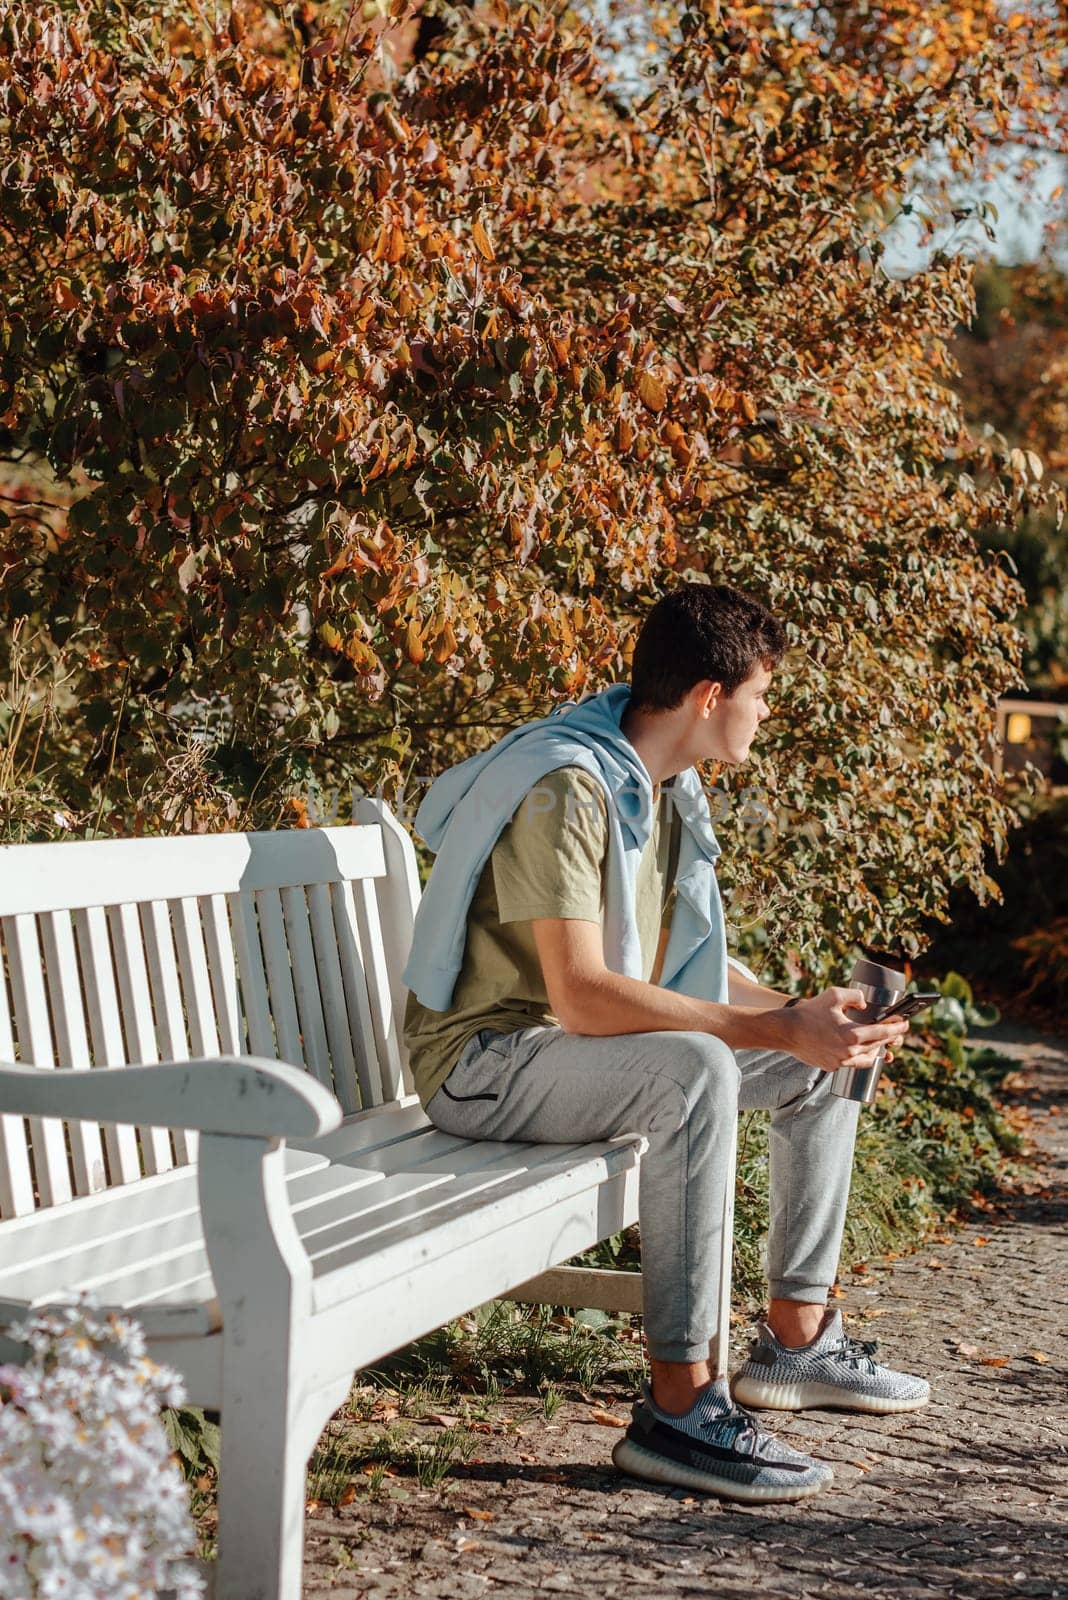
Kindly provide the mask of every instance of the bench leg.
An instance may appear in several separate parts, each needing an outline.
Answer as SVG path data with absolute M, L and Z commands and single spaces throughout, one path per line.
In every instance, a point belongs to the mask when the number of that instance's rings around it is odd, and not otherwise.
M 199 1143 L 199 1183 L 206 1242 L 223 1315 L 223 1366 L 219 1503 L 219 1555 L 216 1588 L 217 1600 L 300 1600 L 306 1462 L 326 1419 L 346 1397 L 351 1379 L 324 1379 L 312 1350 L 311 1265 L 298 1239 L 285 1188 L 284 1151 L 276 1141 L 204 1136 Z
M 301 1600 L 307 1461 L 328 1419 L 346 1399 L 352 1382 L 347 1377 L 301 1402 L 299 1416 L 287 1419 L 280 1395 L 259 1387 L 231 1403 L 222 1417 L 219 1492 L 218 1556 L 215 1593 L 222 1600 Z

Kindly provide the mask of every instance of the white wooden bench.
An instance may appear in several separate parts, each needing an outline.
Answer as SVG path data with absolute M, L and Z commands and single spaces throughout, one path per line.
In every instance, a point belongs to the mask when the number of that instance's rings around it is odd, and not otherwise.
M 560 1146 L 459 1141 L 432 1128 L 411 1091 L 400 1030 L 405 992 L 400 980 L 420 890 L 413 845 L 386 806 L 371 798 L 358 802 L 357 825 L 303 831 L 7 846 L 0 858 L 0 1325 L 17 1323 L 30 1310 L 88 1289 L 102 1306 L 130 1311 L 144 1325 L 153 1357 L 181 1372 L 193 1403 L 222 1411 L 217 1594 L 221 1600 L 297 1600 L 301 1592 L 305 1464 L 328 1418 L 346 1400 L 354 1372 L 494 1296 L 637 1310 L 639 1275 L 549 1269 L 637 1220 L 638 1139 Z M 727 1329 L 730 1217 L 726 1217 L 720 1328 Z M 0 1338 L 0 1360 L 21 1358 L 17 1337 Z

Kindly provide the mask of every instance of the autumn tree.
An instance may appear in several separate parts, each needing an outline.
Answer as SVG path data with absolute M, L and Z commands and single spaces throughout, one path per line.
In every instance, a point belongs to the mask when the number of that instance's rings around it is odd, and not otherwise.
M 255 0 L 236 5 L 217 33 L 198 7 L 0 0 L 0 269 L 0 418 L 10 462 L 2 550 L 5 618 L 32 618 L 34 648 L 68 675 L 42 750 L 73 818 L 114 829 L 277 824 L 313 777 L 324 787 L 430 773 L 520 719 L 625 674 L 630 640 L 649 602 L 680 577 L 706 574 L 764 594 L 788 621 L 792 645 L 759 758 L 741 774 L 709 773 L 732 797 L 721 827 L 736 919 L 762 917 L 800 950 L 914 943 L 916 926 L 961 881 L 984 893 L 983 848 L 1004 838 L 1011 814 L 990 762 L 995 696 L 1018 681 L 1017 583 L 975 534 L 1016 520 L 1047 492 L 1034 460 L 965 427 L 948 343 L 975 308 L 970 265 L 947 252 L 905 282 L 883 270 L 883 234 L 906 175 L 936 149 L 962 166 L 1019 108 L 1034 129 L 1060 114 L 1043 68 L 1047 16 L 891 2 L 875 35 L 862 5 L 613 6 L 604 26 L 574 9 L 518 3 L 445 10 L 429 40 L 398 0 L 385 27 L 360 25 L 358 8 L 300 7 L 292 27 Z M 740 803 L 745 786 L 761 790 L 771 819 Z

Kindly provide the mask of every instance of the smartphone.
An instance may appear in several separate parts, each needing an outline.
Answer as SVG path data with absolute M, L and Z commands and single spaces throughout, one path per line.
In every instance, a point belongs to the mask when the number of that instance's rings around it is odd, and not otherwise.
M 882 1021 L 898 1018 L 909 1018 L 930 1007 L 942 998 L 940 991 L 930 993 L 909 993 L 893 1005 L 881 1009 L 875 1016 L 874 1021 Z

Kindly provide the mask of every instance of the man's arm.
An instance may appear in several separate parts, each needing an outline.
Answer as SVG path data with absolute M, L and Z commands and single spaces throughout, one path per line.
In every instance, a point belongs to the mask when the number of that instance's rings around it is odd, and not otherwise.
M 777 1009 L 783 1007 L 790 997 L 784 993 L 763 985 L 732 967 L 728 967 L 729 1002 L 732 1006 L 768 1009 Z
M 823 1070 L 868 1065 L 879 1045 L 896 1043 L 907 1031 L 907 1023 L 856 1024 L 845 1014 L 845 1005 L 863 1006 L 861 991 L 833 988 L 786 1011 L 783 996 L 776 995 L 773 1007 L 707 1002 L 609 971 L 604 964 L 602 930 L 598 923 L 575 918 L 532 919 L 531 924 L 551 1009 L 566 1032 L 596 1036 L 672 1030 L 709 1032 L 734 1049 L 752 1047 L 786 1051 Z

